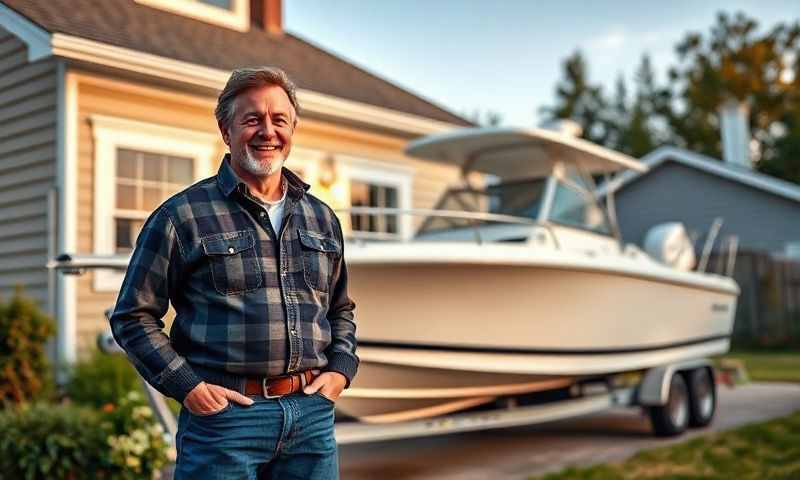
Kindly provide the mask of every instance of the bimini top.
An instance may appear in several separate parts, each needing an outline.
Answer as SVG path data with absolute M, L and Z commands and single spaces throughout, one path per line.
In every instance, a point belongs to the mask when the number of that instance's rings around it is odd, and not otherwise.
M 588 173 L 592 174 L 612 172 L 627 169 L 643 172 L 647 171 L 647 167 L 630 156 L 608 149 L 587 141 L 554 131 L 532 128 L 463 128 L 440 134 L 435 134 L 410 142 L 406 148 L 406 153 L 411 156 L 459 166 L 468 172 L 473 171 L 499 176 L 503 179 L 520 178 L 532 178 L 550 175 L 555 162 L 561 161 L 577 163 Z

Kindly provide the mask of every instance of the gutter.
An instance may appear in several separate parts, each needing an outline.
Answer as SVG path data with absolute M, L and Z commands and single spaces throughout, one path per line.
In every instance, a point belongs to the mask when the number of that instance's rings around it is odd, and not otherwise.
M 229 71 L 207 67 L 192 63 L 177 60 L 60 33 L 53 33 L 50 38 L 51 54 L 66 59 L 80 61 L 174 81 L 219 91 L 223 88 L 230 75 Z M 297 96 L 304 111 L 346 122 L 357 122 L 415 135 L 424 135 L 451 130 L 460 126 L 337 97 L 305 89 L 298 89 Z

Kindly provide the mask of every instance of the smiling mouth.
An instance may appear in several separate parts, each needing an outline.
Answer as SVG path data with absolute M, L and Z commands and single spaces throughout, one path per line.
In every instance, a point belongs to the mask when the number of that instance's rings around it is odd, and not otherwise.
M 250 149 L 251 148 L 256 151 L 265 152 L 277 151 L 281 150 L 282 146 L 281 144 L 276 144 L 278 145 L 250 145 Z

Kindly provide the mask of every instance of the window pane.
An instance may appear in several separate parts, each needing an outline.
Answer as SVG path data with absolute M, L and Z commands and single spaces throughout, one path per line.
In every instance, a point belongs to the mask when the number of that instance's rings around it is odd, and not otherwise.
M 194 177 L 192 160 L 190 158 L 174 157 L 168 157 L 168 169 L 167 182 L 186 185 L 191 184 Z
M 543 179 L 508 183 L 488 186 L 486 191 L 490 196 L 490 200 L 488 204 L 490 213 L 507 214 L 517 216 L 522 216 L 534 219 L 538 217 L 539 209 L 544 190 L 547 181 Z
M 164 194 L 162 189 L 157 187 L 143 187 L 143 202 L 142 209 L 148 211 L 152 211 L 162 203 L 166 198 Z
M 161 181 L 165 180 L 164 175 L 164 156 L 150 153 L 142 153 L 143 169 L 143 178 L 146 180 L 157 181 Z
M 398 207 L 397 193 L 397 189 L 392 187 L 385 187 L 385 207 L 394 208 Z
M 398 233 L 397 224 L 397 215 L 392 214 L 392 215 L 385 215 L 386 229 L 386 233 Z
M 221 8 L 228 10 L 233 10 L 232 5 L 232 0 L 197 0 L 198 2 Z
M 125 149 L 118 149 L 116 161 L 116 173 L 117 177 L 134 179 L 137 178 L 137 152 Z
M 561 184 L 558 184 L 550 216 L 555 221 L 571 225 L 582 226 L 586 207 L 586 200 L 577 192 Z
M 585 196 L 573 189 L 560 183 L 557 186 L 550 217 L 553 221 L 565 224 L 579 227 L 602 233 L 609 233 L 610 229 L 606 223 L 604 213 L 598 206 L 594 204 Z
M 116 207 L 120 209 L 128 209 L 132 210 L 138 208 L 138 204 L 136 195 L 138 189 L 134 186 L 122 184 L 117 181 L 116 203 Z
M 368 185 L 360 182 L 353 181 L 350 188 L 351 194 L 351 206 L 369 206 L 369 194 Z
M 128 253 L 132 251 L 136 239 L 144 222 L 138 220 L 115 218 L 115 249 L 117 253 Z

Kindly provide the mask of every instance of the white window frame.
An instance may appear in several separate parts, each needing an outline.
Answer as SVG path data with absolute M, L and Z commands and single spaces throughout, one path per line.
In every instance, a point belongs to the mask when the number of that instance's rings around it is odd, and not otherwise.
M 336 161 L 340 163 L 344 177 L 350 182 L 354 180 L 365 183 L 396 188 L 398 196 L 398 208 L 402 210 L 410 210 L 412 206 L 412 191 L 414 170 L 411 166 L 399 165 L 360 157 L 345 155 L 335 155 Z M 411 215 L 401 214 L 398 219 L 398 240 L 409 240 L 413 233 L 413 219 Z
M 194 182 L 214 174 L 213 168 L 215 157 L 219 151 L 221 142 L 218 135 L 204 132 L 102 115 L 90 115 L 90 119 L 94 141 L 94 204 L 93 245 L 94 255 L 116 255 L 114 238 L 115 226 L 114 219 L 116 192 L 116 155 L 119 148 L 150 152 L 174 156 L 189 157 L 193 159 Z M 124 272 L 100 269 L 94 272 L 93 289 L 100 292 L 118 291 L 124 277 Z
M 179 14 L 206 22 L 244 32 L 248 31 L 250 27 L 250 0 L 232 0 L 232 10 L 230 10 L 207 4 L 194 0 L 136 0 L 137 3 L 168 11 Z

